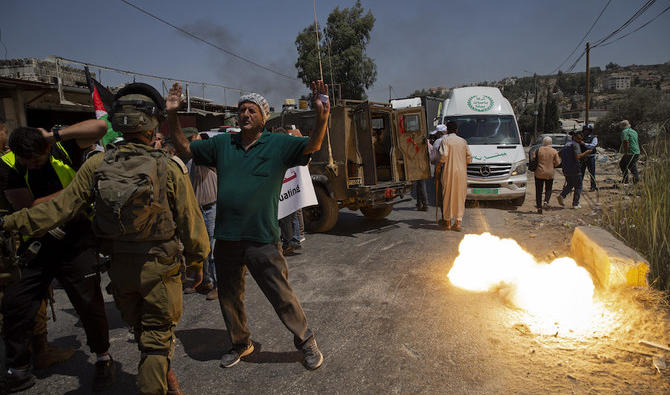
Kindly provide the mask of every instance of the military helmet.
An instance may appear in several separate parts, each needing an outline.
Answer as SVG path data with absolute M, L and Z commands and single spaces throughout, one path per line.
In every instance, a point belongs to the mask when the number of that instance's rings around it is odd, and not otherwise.
M 131 83 L 119 90 L 114 97 L 114 101 L 112 107 L 110 116 L 113 129 L 118 132 L 125 133 L 134 133 L 155 129 L 165 118 L 165 101 L 158 91 L 150 85 L 143 83 Z

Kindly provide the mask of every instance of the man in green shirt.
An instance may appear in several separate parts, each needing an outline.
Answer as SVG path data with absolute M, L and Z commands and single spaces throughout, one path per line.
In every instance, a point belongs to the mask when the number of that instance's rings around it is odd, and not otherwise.
M 622 129 L 621 134 L 621 138 L 622 144 L 621 149 L 623 153 L 623 156 L 619 164 L 621 170 L 623 175 L 623 183 L 628 183 L 628 170 L 633 174 L 633 182 L 636 183 L 639 181 L 639 173 L 636 164 L 638 160 L 640 152 L 638 141 L 638 134 L 631 126 L 628 120 L 624 120 L 619 124 Z
M 312 153 L 319 150 L 326 130 L 330 108 L 327 85 L 320 81 L 312 83 L 312 107 L 316 113 L 316 122 L 309 139 L 265 131 L 264 127 L 269 115 L 269 105 L 263 96 L 254 93 L 242 96 L 238 103 L 239 134 L 224 133 L 212 138 L 189 143 L 183 134 L 176 113 L 182 101 L 181 87 L 174 83 L 167 100 L 168 126 L 177 151 L 185 157 L 192 157 L 196 165 L 216 167 L 218 188 L 215 233 L 216 243 L 214 253 L 220 305 L 232 347 L 222 356 L 221 366 L 232 367 L 243 357 L 252 353 L 254 349 L 247 326 L 244 303 L 245 273 L 248 269 L 286 327 L 293 333 L 295 347 L 303 351 L 305 367 L 311 370 L 319 367 L 324 360 L 299 302 L 288 281 L 288 267 L 280 247 L 280 233 L 278 223 L 278 202 L 284 175 L 288 168 L 307 164 Z

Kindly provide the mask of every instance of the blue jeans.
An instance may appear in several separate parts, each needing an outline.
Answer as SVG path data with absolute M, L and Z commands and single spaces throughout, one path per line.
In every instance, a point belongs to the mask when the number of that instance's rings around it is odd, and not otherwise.
M 290 245 L 300 245 L 301 236 L 300 235 L 300 227 L 297 212 L 295 212 L 279 220 L 281 235 L 282 247 L 285 248 Z
M 564 198 L 574 189 L 573 201 L 572 205 L 576 207 L 579 203 L 580 197 L 582 190 L 582 174 L 568 175 L 566 173 L 565 177 L 566 183 L 562 190 L 560 194 L 561 197 Z
M 417 207 L 427 207 L 427 197 L 426 180 L 415 180 L 414 185 L 417 203 Z
M 582 179 L 586 177 L 586 171 L 588 170 L 590 177 L 590 183 L 591 189 L 596 189 L 597 185 L 596 184 L 595 175 L 596 159 L 595 154 L 591 156 L 587 156 L 581 163 Z
M 213 254 L 214 248 L 214 234 L 216 211 L 216 203 L 203 209 L 203 206 L 200 207 L 207 231 L 210 243 L 210 253 L 203 263 L 203 283 L 211 283 L 216 285 L 216 273 Z

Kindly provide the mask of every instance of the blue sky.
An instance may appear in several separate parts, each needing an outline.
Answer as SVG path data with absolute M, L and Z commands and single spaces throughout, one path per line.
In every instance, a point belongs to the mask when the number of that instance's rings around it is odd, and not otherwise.
M 501 79 L 508 76 L 524 76 L 530 73 L 547 74 L 554 70 L 576 46 L 607 2 L 603 0 L 561 1 L 537 0 L 480 1 L 396 0 L 363 0 L 363 8 L 371 10 L 376 19 L 367 51 L 377 64 L 379 78 L 368 94 L 372 100 L 387 101 L 391 85 L 394 97 L 406 96 L 415 89 L 443 85 L 447 87 L 470 82 Z M 272 105 L 279 106 L 285 97 L 298 97 L 307 91 L 300 81 L 281 77 L 238 60 L 192 39 L 118 1 L 82 0 L 38 1 L 32 0 L 1 0 L 0 29 L 9 58 L 58 56 L 140 72 L 221 84 L 259 92 L 267 96 Z M 292 76 L 297 74 L 294 65 L 297 55 L 294 42 L 298 32 L 313 22 L 312 0 L 202 1 L 132 0 L 135 4 L 179 26 L 187 28 L 234 52 Z M 594 49 L 591 54 L 591 65 L 603 67 L 611 60 L 622 65 L 670 62 L 670 11 L 644 29 L 611 45 Z M 613 0 L 590 35 L 588 40 L 595 41 L 620 26 L 645 2 L 640 0 Z M 317 16 L 321 25 L 334 7 L 350 7 L 355 1 L 319 0 L 317 4 Z M 222 103 L 234 104 L 239 94 L 206 87 L 205 96 Z M 659 0 L 630 27 L 638 27 L 670 5 L 668 0 Z M 102 80 L 104 84 L 117 84 L 130 78 L 103 71 Z M 202 87 L 197 87 L 192 94 L 202 96 Z M 575 69 L 583 71 L 585 64 L 583 59 Z M 0 44 L 0 56 L 4 56 L 4 49 Z

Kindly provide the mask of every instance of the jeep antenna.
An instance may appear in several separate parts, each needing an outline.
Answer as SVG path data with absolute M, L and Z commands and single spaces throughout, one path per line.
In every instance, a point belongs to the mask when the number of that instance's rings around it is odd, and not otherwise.
M 338 168 L 333 159 L 332 152 L 332 148 L 330 136 L 330 129 L 331 119 L 329 115 L 327 129 L 326 131 L 328 144 L 328 163 L 326 167 L 333 172 L 333 174 L 337 176 L 338 172 Z M 313 0 L 314 18 L 315 30 L 316 38 L 317 52 L 319 63 L 320 76 L 320 80 L 323 81 L 323 76 L 321 56 L 320 51 L 319 32 L 317 16 L 316 9 L 316 0 Z M 332 79 L 332 70 L 331 72 L 331 81 Z
M 314 18 L 315 29 L 316 39 L 317 52 L 319 64 L 320 76 L 320 80 L 324 81 L 323 80 L 322 64 L 321 59 L 320 52 L 319 31 L 317 18 L 316 9 L 316 0 L 313 0 Z

